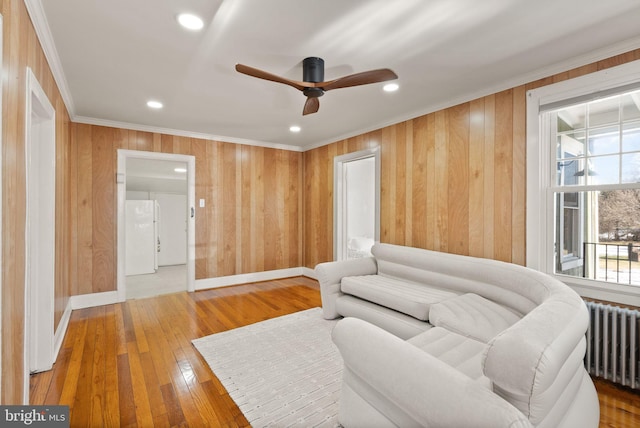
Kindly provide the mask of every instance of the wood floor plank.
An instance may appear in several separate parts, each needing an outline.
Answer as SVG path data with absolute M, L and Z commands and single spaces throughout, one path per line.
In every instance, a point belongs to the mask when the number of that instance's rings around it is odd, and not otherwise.
M 82 319 L 72 322 L 74 324 L 78 324 L 77 328 L 79 330 L 75 336 L 73 344 L 72 351 L 69 363 L 69 368 L 64 379 L 59 404 L 73 406 L 74 401 L 79 382 L 79 375 L 84 347 L 84 343 L 86 336 L 87 321 Z
M 131 383 L 136 412 L 136 420 L 139 427 L 153 426 L 153 420 L 147 387 L 143 370 L 139 351 L 135 342 L 129 342 L 128 347 L 129 367 L 131 375 Z
M 172 384 L 165 384 L 160 387 L 166 411 L 170 426 L 179 426 L 182 424 L 186 423 L 186 420 Z
M 192 339 L 322 305 L 317 282 L 304 276 L 188 293 L 181 293 L 74 311 L 60 353 L 52 371 L 33 375 L 31 379 L 31 404 L 61 404 L 70 406 L 71 426 L 140 427 L 197 427 L 208 426 L 231 427 L 250 427 L 249 423 L 223 386 L 191 343 Z M 607 381 L 595 380 L 601 407 L 600 427 L 616 427 L 623 428 L 640 426 L 640 392 L 615 386 Z
M 96 340 L 97 320 L 95 316 L 100 309 L 98 308 L 91 308 L 87 320 L 87 327 L 82 354 L 82 358 L 80 362 L 78 381 L 74 400 L 71 406 L 72 411 L 70 415 L 70 421 L 72 426 L 91 426 L 91 413 L 93 402 L 92 390 L 93 372 L 93 360 Z
M 90 421 L 89 426 L 106 426 L 105 418 L 106 414 L 105 410 L 106 386 L 106 361 L 105 357 L 106 351 L 105 324 L 107 318 L 104 306 L 101 312 L 103 316 L 95 318 L 95 339 L 93 353 L 91 384 L 91 404 Z
M 117 316 L 116 305 L 111 305 L 106 309 L 105 316 L 105 387 L 104 398 L 105 426 L 118 426 L 120 419 L 120 400 L 118 384 L 118 379 L 120 375 L 118 369 L 118 342 L 120 338 L 117 325 Z
M 117 356 L 118 377 L 117 382 L 118 382 L 119 406 L 119 410 L 120 420 L 118 425 L 122 427 L 128 427 L 137 426 L 136 421 L 136 415 L 130 369 L 129 364 L 128 354 L 124 353 Z

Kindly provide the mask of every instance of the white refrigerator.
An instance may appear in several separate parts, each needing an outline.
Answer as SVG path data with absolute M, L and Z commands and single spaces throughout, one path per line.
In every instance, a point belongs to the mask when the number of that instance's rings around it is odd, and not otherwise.
M 155 273 L 158 268 L 158 254 L 160 245 L 158 232 L 159 220 L 159 204 L 154 200 L 127 200 L 125 210 L 126 232 L 126 275 L 134 275 Z

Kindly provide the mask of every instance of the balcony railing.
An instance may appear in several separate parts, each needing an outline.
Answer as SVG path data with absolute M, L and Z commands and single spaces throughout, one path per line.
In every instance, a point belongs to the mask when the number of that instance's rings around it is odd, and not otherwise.
M 616 244 L 583 242 L 583 249 L 584 260 L 583 269 L 583 277 L 586 278 L 632 285 L 640 285 L 640 264 L 639 260 L 640 248 L 640 244 Z

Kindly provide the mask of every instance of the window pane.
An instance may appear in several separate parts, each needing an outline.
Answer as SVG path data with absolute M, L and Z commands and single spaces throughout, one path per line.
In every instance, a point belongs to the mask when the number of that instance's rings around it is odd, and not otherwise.
M 621 99 L 623 118 L 624 121 L 636 119 L 640 119 L 640 90 L 635 92 L 623 95 Z
M 620 97 L 618 96 L 595 101 L 588 104 L 589 118 L 588 126 L 591 127 L 615 123 L 619 123 L 619 107 Z
M 568 107 L 564 109 L 558 111 L 558 125 L 557 129 L 561 132 L 571 129 L 575 130 L 580 129 L 584 129 L 586 126 L 585 120 L 586 116 L 586 104 L 580 104 L 580 105 Z
M 558 159 L 567 159 L 579 156 L 584 156 L 585 150 L 586 131 L 577 131 L 575 132 L 571 132 L 564 134 L 558 136 L 557 152 L 556 155 Z
M 634 254 L 640 251 L 640 189 L 623 189 L 623 190 L 556 193 L 556 273 L 608 282 L 615 282 L 640 286 L 640 264 Z M 578 208 L 571 207 L 577 203 Z
M 620 149 L 619 140 L 619 129 L 617 125 L 612 127 L 608 127 L 591 130 L 589 130 L 589 151 L 590 155 L 597 155 L 618 153 Z
M 623 125 L 623 144 L 622 150 L 625 152 L 636 151 L 640 151 L 640 122 L 631 122 Z
M 622 155 L 622 183 L 640 183 L 640 153 L 633 153 L 629 154 Z
M 616 155 L 617 156 L 603 156 L 590 158 L 588 163 L 589 167 L 577 172 L 577 174 L 587 175 L 587 184 L 619 184 L 619 172 L 620 174 L 619 165 L 620 157 Z
M 571 160 L 565 160 L 557 162 L 557 180 L 556 184 L 568 186 L 573 185 L 585 185 L 585 179 L 583 171 L 585 163 L 585 158 L 575 158 Z

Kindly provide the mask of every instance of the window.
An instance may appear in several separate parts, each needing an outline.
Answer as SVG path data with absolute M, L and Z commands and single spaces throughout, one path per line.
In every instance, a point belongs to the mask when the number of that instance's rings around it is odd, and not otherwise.
M 640 286 L 640 264 L 635 255 L 640 246 L 640 189 L 627 187 L 640 183 L 640 89 L 566 107 L 547 113 L 551 117 L 549 135 L 556 143 L 555 160 L 556 184 L 553 188 L 555 196 L 555 233 L 556 254 L 555 273 L 604 281 Z M 581 187 L 587 190 L 572 193 L 572 188 Z M 607 221 L 601 221 L 601 213 L 607 217 Z
M 527 104 L 527 265 L 557 276 L 585 296 L 638 305 L 640 301 L 640 192 L 640 60 L 622 66 L 530 91 Z

